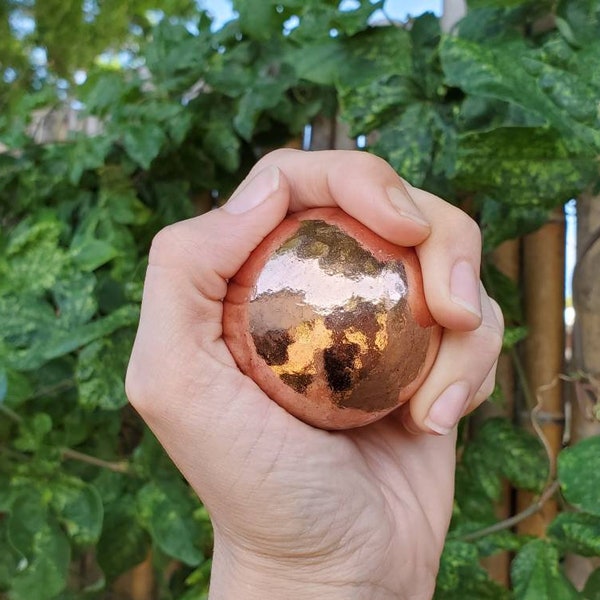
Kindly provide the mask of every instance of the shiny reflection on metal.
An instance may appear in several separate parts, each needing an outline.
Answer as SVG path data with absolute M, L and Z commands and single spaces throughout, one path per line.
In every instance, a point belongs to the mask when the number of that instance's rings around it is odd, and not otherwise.
M 431 332 L 418 324 L 412 316 L 407 302 L 408 288 L 404 265 L 398 261 L 379 261 L 355 240 L 336 226 L 320 220 L 306 220 L 301 223 L 299 229 L 273 253 L 264 266 L 250 295 L 248 311 L 250 331 L 257 353 L 282 381 L 296 392 L 323 400 L 324 396 L 340 408 L 357 408 L 370 412 L 385 410 L 397 404 L 400 390 L 416 378 L 424 362 Z

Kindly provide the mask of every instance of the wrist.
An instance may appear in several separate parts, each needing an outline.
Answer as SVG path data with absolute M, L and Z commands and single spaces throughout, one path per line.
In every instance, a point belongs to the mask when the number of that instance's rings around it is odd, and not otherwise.
M 435 573 L 431 574 L 429 585 L 420 593 L 416 592 L 410 583 L 405 589 L 391 588 L 384 584 L 385 577 L 360 578 L 356 576 L 356 570 L 342 564 L 332 564 L 319 557 L 276 557 L 261 556 L 234 546 L 216 534 L 213 558 L 209 600 L 230 600 L 240 598 L 247 600 L 310 600 L 316 598 L 323 600 L 404 600 L 428 600 L 432 599 L 435 583 Z

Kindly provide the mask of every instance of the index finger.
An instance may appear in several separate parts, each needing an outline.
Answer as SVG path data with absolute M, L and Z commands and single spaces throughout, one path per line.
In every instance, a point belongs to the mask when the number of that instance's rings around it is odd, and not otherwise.
M 479 277 L 481 246 L 480 231 L 476 223 L 461 210 L 438 197 L 409 185 L 403 181 L 387 162 L 364 151 L 344 151 L 338 150 L 311 152 L 286 149 L 272 152 L 261 159 L 250 173 L 249 177 L 271 165 L 280 168 L 290 185 L 290 211 L 296 211 L 325 206 L 337 206 L 382 237 L 397 245 L 415 247 L 421 263 L 427 304 L 435 320 L 444 327 L 459 330 L 474 330 L 481 324 L 481 307 L 479 299 Z
M 270 165 L 275 166 L 283 172 L 290 184 L 290 212 L 296 212 L 312 208 L 337 206 L 385 239 L 400 246 L 414 246 L 421 243 L 429 236 L 431 225 L 412 199 L 403 181 L 387 162 L 377 156 L 361 151 L 346 151 L 338 150 L 311 152 L 289 149 L 282 149 L 270 153 L 261 159 L 250 172 L 247 180 Z

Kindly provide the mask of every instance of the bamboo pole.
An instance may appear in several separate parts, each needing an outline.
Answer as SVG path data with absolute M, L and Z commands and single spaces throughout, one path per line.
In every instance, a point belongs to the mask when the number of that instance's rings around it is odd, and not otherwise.
M 531 423 L 532 412 L 535 408 L 537 429 L 542 434 L 552 468 L 554 468 L 556 457 L 562 446 L 564 425 L 562 389 L 558 379 L 563 369 L 564 347 L 564 255 L 565 243 L 564 220 L 562 212 L 556 211 L 552 220 L 536 232 L 525 237 L 523 244 L 523 283 L 525 312 L 528 334 L 524 344 L 524 364 L 527 381 L 527 395 L 529 402 L 521 416 L 524 423 Z M 518 533 L 543 537 L 548 524 L 557 513 L 557 506 L 554 500 L 547 501 L 541 511 L 519 524 Z M 533 495 L 528 492 L 520 492 L 517 496 L 517 511 L 523 510 L 533 502 Z
M 155 579 L 152 564 L 152 555 L 150 552 L 146 559 L 141 563 L 118 578 L 113 585 L 112 592 L 116 598 L 124 600 L 151 600 L 156 598 L 155 587 Z
M 600 234 L 600 197 L 585 193 L 577 201 L 577 265 L 573 282 L 573 303 L 576 313 L 575 323 L 573 331 L 573 356 L 568 372 L 580 375 L 572 377 L 575 381 L 567 386 L 572 407 L 571 420 L 570 442 L 574 443 L 591 436 L 600 434 L 600 423 L 593 415 L 593 406 L 600 403 L 600 242 L 597 238 Z M 600 559 L 569 555 L 565 558 L 565 567 L 567 574 L 576 587 L 582 588 L 590 573 L 600 565 Z
M 356 149 L 356 141 L 348 135 L 348 126 L 339 119 L 321 116 L 313 122 L 312 127 L 310 150 L 326 150 L 335 149 L 352 150 Z
M 502 354 L 499 360 L 497 375 L 497 383 L 501 390 L 504 401 L 502 409 L 502 414 L 512 419 L 515 415 L 515 379 L 514 366 L 511 355 L 506 354 Z M 493 252 L 492 259 L 496 267 L 505 275 L 515 282 L 519 282 L 520 270 L 520 263 L 521 243 L 520 239 L 508 240 L 502 244 Z M 488 290 L 493 296 L 494 290 Z
M 513 419 L 515 415 L 515 377 L 513 361 L 511 356 L 507 354 L 502 354 L 499 359 L 496 382 L 500 389 L 503 400 L 502 406 L 487 402 L 482 405 L 474 417 L 474 428 L 481 421 L 491 417 L 500 415 Z M 505 275 L 514 281 L 518 281 L 520 269 L 520 240 L 516 239 L 502 243 L 493 253 L 491 262 Z M 491 578 L 506 587 L 510 581 L 510 564 L 511 556 L 507 551 L 482 559 L 481 563 L 488 572 Z M 511 487 L 507 482 L 503 487 L 500 500 L 496 509 L 496 514 L 499 521 L 509 518 L 513 512 L 513 492 Z M 494 290 L 487 290 L 490 294 L 494 295 Z
M 313 122 L 311 126 L 312 130 L 310 144 L 310 150 L 329 150 L 335 148 L 335 119 L 333 118 L 320 115 Z

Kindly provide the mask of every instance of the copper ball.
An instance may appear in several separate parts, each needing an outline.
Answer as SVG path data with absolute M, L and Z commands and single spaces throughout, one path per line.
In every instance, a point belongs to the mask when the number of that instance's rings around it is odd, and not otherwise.
M 441 328 L 433 319 L 426 305 L 419 262 L 414 249 L 397 246 L 383 239 L 338 208 L 320 208 L 291 215 L 265 238 L 230 282 L 224 303 L 223 326 L 224 338 L 240 370 L 254 380 L 266 394 L 293 415 L 311 425 L 325 429 L 346 429 L 365 425 L 382 417 L 408 400 L 420 386 L 433 364 L 440 342 Z

